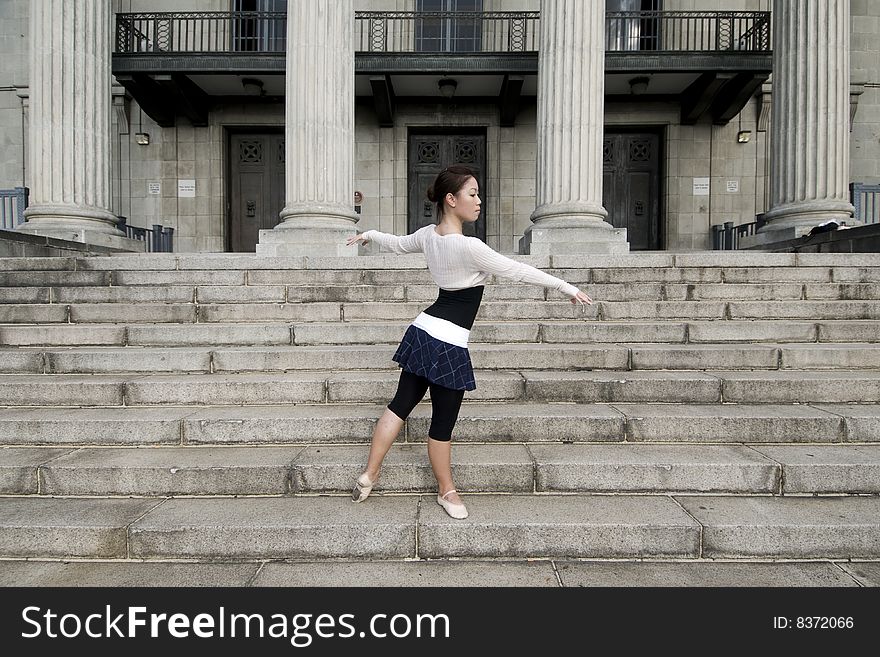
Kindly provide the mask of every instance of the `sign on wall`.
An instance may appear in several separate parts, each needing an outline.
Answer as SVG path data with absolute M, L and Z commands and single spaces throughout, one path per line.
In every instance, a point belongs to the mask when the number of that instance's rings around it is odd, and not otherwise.
M 693 178 L 693 196 L 710 196 L 710 178 L 707 177 Z
M 156 182 L 152 181 L 148 183 L 148 195 L 161 195 L 161 182 Z
M 196 187 L 196 181 L 193 179 L 178 179 L 178 197 L 195 197 Z

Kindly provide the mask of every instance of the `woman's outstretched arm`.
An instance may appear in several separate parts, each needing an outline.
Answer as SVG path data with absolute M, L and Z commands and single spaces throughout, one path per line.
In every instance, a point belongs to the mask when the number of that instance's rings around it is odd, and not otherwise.
M 376 242 L 382 250 L 390 251 L 399 254 L 403 254 L 423 252 L 423 234 L 422 229 L 411 234 L 403 236 L 399 236 L 374 230 L 369 230 L 348 239 L 345 245 L 350 246 L 358 242 L 365 244 L 372 240 Z
M 521 263 L 500 254 L 478 239 L 468 239 L 468 247 L 477 267 L 482 271 L 519 282 L 530 283 L 554 289 L 570 297 L 572 303 L 592 304 L 592 299 L 576 287 L 560 279 L 529 265 Z

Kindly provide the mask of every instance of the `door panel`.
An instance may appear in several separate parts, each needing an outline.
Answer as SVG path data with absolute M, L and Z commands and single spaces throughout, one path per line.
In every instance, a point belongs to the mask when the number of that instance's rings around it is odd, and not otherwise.
M 660 138 L 658 134 L 625 132 L 615 133 L 606 131 L 603 148 L 603 204 L 609 214 L 608 221 L 615 227 L 627 229 L 627 236 L 632 250 L 660 250 L 660 238 L 659 185 L 660 177 Z
M 476 236 L 485 241 L 486 236 L 485 219 L 487 210 L 486 195 L 485 168 L 486 138 L 484 134 L 421 133 L 414 131 L 409 135 L 408 180 L 408 234 L 424 226 L 436 223 L 435 214 L 435 205 L 427 200 L 427 191 L 438 174 L 447 166 L 461 164 L 474 170 L 479 187 L 482 204 L 482 210 L 478 222 L 463 225 L 464 235 Z
M 265 134 L 234 134 L 230 136 L 229 160 L 230 164 L 229 245 L 231 250 L 237 252 L 254 252 L 259 238 L 259 231 L 273 228 L 280 222 L 279 215 L 284 206 L 285 190 L 285 150 L 284 135 L 280 133 Z

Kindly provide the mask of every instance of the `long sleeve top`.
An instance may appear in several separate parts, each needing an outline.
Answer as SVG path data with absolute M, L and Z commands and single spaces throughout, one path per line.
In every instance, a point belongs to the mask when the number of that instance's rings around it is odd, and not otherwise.
M 424 252 L 429 271 L 439 287 L 448 290 L 458 290 L 481 285 L 492 275 L 520 282 L 530 283 L 554 289 L 572 298 L 579 292 L 577 287 L 527 264 L 521 263 L 496 252 L 478 238 L 456 234 L 439 235 L 433 225 L 428 225 L 406 236 L 398 236 L 373 230 L 366 231 L 362 235 L 369 240 L 374 240 L 382 249 L 399 254 Z

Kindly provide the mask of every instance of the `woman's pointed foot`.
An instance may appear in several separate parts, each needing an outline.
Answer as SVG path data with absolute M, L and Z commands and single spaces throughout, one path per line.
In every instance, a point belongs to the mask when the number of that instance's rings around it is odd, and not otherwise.
M 454 488 L 442 495 L 438 494 L 437 498 L 437 502 L 447 513 L 450 517 L 457 519 L 464 519 L 468 517 L 468 511 L 463 503 L 456 503 L 449 500 L 448 498 L 454 494 L 457 496 L 457 492 Z
M 352 500 L 357 503 L 361 502 L 367 499 L 378 480 L 378 475 L 374 480 L 370 480 L 366 472 L 359 476 L 352 491 Z

